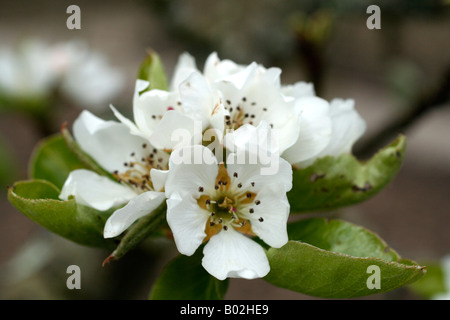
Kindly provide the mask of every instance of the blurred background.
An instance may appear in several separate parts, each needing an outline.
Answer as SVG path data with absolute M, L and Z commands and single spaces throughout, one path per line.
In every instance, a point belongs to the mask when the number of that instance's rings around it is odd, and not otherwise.
M 131 116 L 131 101 L 138 68 L 150 47 L 161 55 L 169 79 L 179 55 L 185 51 L 195 56 L 200 70 L 208 53 L 216 50 L 220 58 L 247 64 L 253 61 L 282 68 L 282 82 L 313 81 L 318 96 L 329 100 L 336 97 L 354 99 L 356 108 L 367 122 L 367 131 L 353 150 L 360 159 L 366 159 L 401 133 L 406 133 L 408 144 L 404 164 L 395 180 L 386 188 L 367 202 L 327 214 L 359 224 L 375 232 L 403 257 L 420 262 L 437 263 L 450 252 L 450 101 L 450 2 L 442 0 L 388 1 L 202 0 L 63 1 L 59 0 L 29 1 L 1 0 L 0 5 L 0 183 L 3 191 L 0 195 L 0 299 L 146 299 L 153 282 L 167 261 L 177 254 L 173 244 L 163 240 L 150 240 L 121 260 L 102 268 L 101 263 L 110 253 L 103 250 L 79 246 L 50 233 L 21 214 L 6 199 L 6 186 L 28 177 L 27 166 L 34 147 L 44 137 L 57 132 L 63 122 L 72 123 L 82 109 L 89 109 L 104 119 L 113 118 L 108 106 L 112 104 L 126 115 Z M 262 280 L 231 280 L 226 299 L 311 299 L 315 298 L 273 287 Z M 420 295 L 406 287 L 384 294 L 373 295 L 362 299 L 423 299 Z M 82 290 L 67 290 L 67 267 L 73 264 L 80 266 L 82 273 Z M 81 8 L 81 29 L 69 30 L 65 24 L 70 15 L 66 10 L 73 3 Z M 381 29 L 367 29 L 366 22 L 371 14 L 366 12 L 368 5 L 378 5 L 381 10 Z

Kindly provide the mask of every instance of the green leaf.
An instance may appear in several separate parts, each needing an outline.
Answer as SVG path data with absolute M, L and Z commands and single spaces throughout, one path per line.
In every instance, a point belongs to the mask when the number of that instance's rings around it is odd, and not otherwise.
M 296 213 L 329 210 L 362 202 L 373 196 L 386 186 L 396 175 L 401 166 L 406 148 L 406 136 L 400 135 L 394 142 L 381 150 L 366 162 L 358 161 L 352 154 L 345 154 L 338 157 L 326 157 L 318 159 L 310 166 L 303 169 L 294 170 L 293 177 L 293 187 L 287 195 L 291 206 L 291 212 Z
M 54 184 L 56 187 L 61 188 L 70 172 L 74 170 L 84 168 L 86 167 L 67 146 L 62 134 L 56 134 L 40 141 L 34 150 L 30 160 L 29 169 L 31 179 L 46 180 Z
M 205 270 L 201 264 L 201 260 L 203 255 L 202 250 L 198 249 L 196 253 L 192 256 L 179 255 L 170 262 L 163 270 L 160 276 L 155 283 L 149 297 L 152 300 L 216 300 L 223 299 L 228 288 L 228 279 L 221 281 L 212 276 Z
M 445 278 L 443 270 L 441 264 L 434 262 L 427 262 L 427 272 L 426 276 L 420 279 L 416 282 L 410 285 L 410 289 L 415 293 L 421 297 L 427 299 L 431 299 L 436 295 L 445 293 L 447 290 L 445 282 Z
M 301 241 L 315 246 L 328 251 L 346 254 L 356 257 L 367 257 L 367 256 L 379 258 L 388 261 L 397 261 L 401 258 L 393 249 L 389 248 L 387 244 L 375 234 L 360 226 L 340 220 L 328 220 L 324 218 L 311 218 L 288 224 L 288 231 L 289 239 Z
M 317 218 L 313 218 L 289 224 L 288 230 L 290 241 L 280 249 L 270 248 L 267 252 L 271 270 L 264 279 L 273 285 L 316 297 L 333 298 L 351 298 L 386 292 L 414 282 L 424 275 L 424 268 L 408 260 L 401 259 L 396 252 L 388 248 L 385 242 L 371 232 L 361 227 L 339 220 L 333 221 Z M 377 275 L 377 271 L 370 270 L 371 265 L 379 268 L 379 288 L 370 287 Z
M 138 79 L 144 80 L 149 82 L 149 86 L 147 90 L 157 89 L 164 90 L 168 90 L 168 84 L 166 74 L 163 65 L 159 56 L 155 51 L 151 50 L 148 53 L 148 55 L 141 65 L 138 72 Z
M 9 202 L 30 219 L 52 232 L 82 245 L 113 248 L 113 241 L 103 239 L 103 227 L 106 220 L 114 210 L 102 212 L 96 210 L 76 203 L 74 199 L 63 201 L 59 200 L 60 190 L 53 184 L 45 180 L 30 180 L 16 182 L 13 187 L 8 189 L 8 198 Z

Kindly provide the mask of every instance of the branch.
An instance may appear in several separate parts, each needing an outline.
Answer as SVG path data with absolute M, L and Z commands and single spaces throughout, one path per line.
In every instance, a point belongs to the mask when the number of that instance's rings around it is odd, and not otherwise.
M 389 141 L 396 137 L 400 133 L 404 133 L 422 117 L 431 110 L 444 106 L 446 102 L 450 101 L 450 67 L 448 67 L 444 75 L 440 84 L 435 89 L 419 98 L 416 104 L 407 112 L 382 129 L 367 140 L 365 144 L 355 150 L 355 155 L 364 158 L 370 156 L 376 152 Z

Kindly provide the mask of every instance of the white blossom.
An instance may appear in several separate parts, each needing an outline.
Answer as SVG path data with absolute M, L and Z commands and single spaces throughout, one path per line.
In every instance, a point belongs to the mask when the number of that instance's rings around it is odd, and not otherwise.
M 29 39 L 13 47 L 0 47 L 0 94 L 16 101 L 27 100 L 45 100 L 52 99 L 55 92 L 59 91 L 61 96 L 73 102 L 77 106 L 94 110 L 101 110 L 113 98 L 119 94 L 123 87 L 124 81 L 123 74 L 117 69 L 111 66 L 104 55 L 97 51 L 91 49 L 82 41 L 70 41 L 57 43 L 51 45 L 37 39 Z
M 52 68 L 52 64 L 48 57 L 51 56 L 51 48 L 39 41 L 35 40 L 28 40 L 14 47 L 9 47 L 3 46 L 0 50 L 0 95 L 16 99 L 40 99 L 47 98 L 56 82 L 57 76 Z
M 159 207 L 166 199 L 163 191 L 167 172 L 169 155 L 165 152 L 155 148 L 144 138 L 131 134 L 127 126 L 119 122 L 103 120 L 84 110 L 74 123 L 73 128 L 74 137 L 84 152 L 94 159 L 99 165 L 113 176 L 115 180 L 86 169 L 73 170 L 66 180 L 60 194 L 60 198 L 66 200 L 73 196 L 78 203 L 102 211 L 122 206 L 113 213 L 107 221 L 104 230 L 105 239 L 119 235 L 138 219 Z
M 165 187 L 167 202 L 167 221 L 172 231 L 176 245 L 180 253 L 191 256 L 202 243 L 206 242 L 203 252 L 202 266 L 212 275 L 222 280 L 228 277 L 237 277 L 251 279 L 265 276 L 269 272 L 270 267 L 263 248 L 248 237 L 256 235 L 270 246 L 278 248 L 284 245 L 288 240 L 286 226 L 290 208 L 286 195 L 292 186 L 292 169 L 289 163 L 280 158 L 278 170 L 270 175 L 260 174 L 264 166 L 261 162 L 252 163 L 238 162 L 238 154 L 229 154 L 226 163 L 216 161 L 216 156 L 207 148 L 200 145 L 195 145 L 176 149 L 171 155 L 169 162 L 169 171 Z M 270 126 L 263 126 L 252 134 L 268 132 Z M 196 153 L 201 155 L 198 162 L 193 161 Z M 244 138 L 240 135 L 236 135 L 233 140 Z M 236 145 L 246 145 L 242 141 Z M 236 150 L 250 152 L 246 150 L 237 148 Z
M 301 159 L 301 161 L 293 161 L 300 167 L 305 167 L 311 165 L 316 159 L 328 156 L 332 156 L 336 157 L 346 153 L 350 153 L 354 144 L 364 133 L 366 129 L 366 124 L 364 120 L 354 108 L 354 100 L 350 99 L 345 100 L 336 98 L 331 101 L 330 104 L 328 113 L 331 125 L 330 138 L 320 152 L 311 157 Z M 311 122 L 316 123 L 320 126 L 321 121 Z M 294 150 L 289 150 L 284 156 Z M 320 128 L 315 131 L 320 133 Z

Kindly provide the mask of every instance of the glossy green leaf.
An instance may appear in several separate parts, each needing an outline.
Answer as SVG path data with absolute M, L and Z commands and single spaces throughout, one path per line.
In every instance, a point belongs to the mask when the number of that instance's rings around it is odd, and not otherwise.
M 346 254 L 356 257 L 374 257 L 389 261 L 397 261 L 401 258 L 393 249 L 389 248 L 387 244 L 374 233 L 360 226 L 340 220 L 328 220 L 324 218 L 311 218 L 288 224 L 288 230 L 289 240 L 300 241 L 310 244 L 322 249 L 329 251 Z
M 86 167 L 67 146 L 62 134 L 57 134 L 44 139 L 37 145 L 32 154 L 29 166 L 30 177 L 33 179 L 39 179 L 46 180 L 54 184 L 56 187 L 61 188 L 70 172 L 74 170 Z
M 113 241 L 103 239 L 103 227 L 106 220 L 113 210 L 102 212 L 96 210 L 76 203 L 74 199 L 63 201 L 58 198 L 60 191 L 56 186 L 45 180 L 29 180 L 16 182 L 14 186 L 8 189 L 8 198 L 9 202 L 30 219 L 52 232 L 80 244 L 91 246 L 105 247 L 112 248 Z
M 159 56 L 154 50 L 150 50 L 147 57 L 142 63 L 139 69 L 138 74 L 138 79 L 144 80 L 149 82 L 149 86 L 147 90 L 155 89 L 166 90 L 168 89 L 168 84 L 166 74 L 163 65 Z
M 291 207 L 291 213 L 303 213 L 315 211 L 324 211 L 354 204 L 364 201 L 373 196 L 386 186 L 396 175 L 401 166 L 406 148 L 406 136 L 400 135 L 394 142 L 381 150 L 366 162 L 358 161 L 352 154 L 345 154 L 338 157 L 326 157 L 318 159 L 310 166 L 303 169 L 295 169 L 293 175 L 293 189 L 287 194 Z
M 266 252 L 272 269 L 264 279 L 273 285 L 316 297 L 335 298 L 352 298 L 390 291 L 414 282 L 422 277 L 425 273 L 424 268 L 411 261 L 401 259 L 396 252 L 389 248 L 378 236 L 363 228 L 343 221 L 331 221 L 317 218 L 300 221 L 289 225 L 289 242 L 280 249 L 271 248 Z M 375 283 L 379 274 L 379 287 L 372 287 Z
M 203 255 L 202 250 L 198 249 L 196 253 L 191 256 L 179 255 L 168 263 L 155 283 L 151 291 L 149 298 L 152 300 L 216 300 L 223 299 L 228 288 L 228 280 L 219 280 L 212 276 L 205 270 L 201 264 L 201 260 Z

